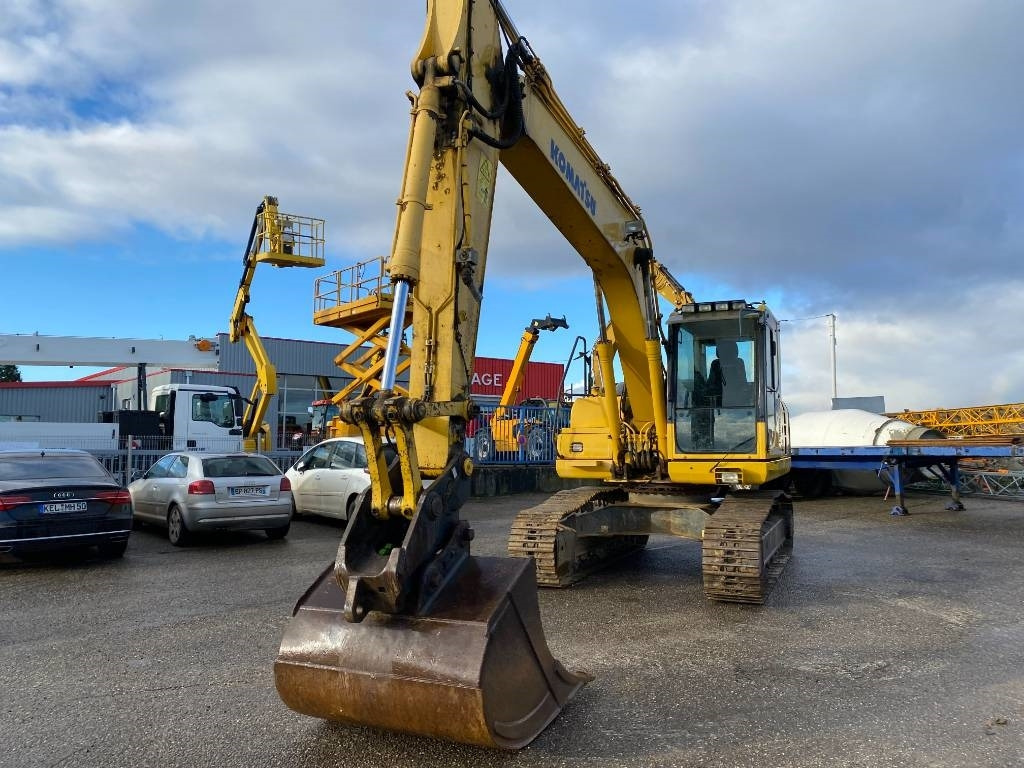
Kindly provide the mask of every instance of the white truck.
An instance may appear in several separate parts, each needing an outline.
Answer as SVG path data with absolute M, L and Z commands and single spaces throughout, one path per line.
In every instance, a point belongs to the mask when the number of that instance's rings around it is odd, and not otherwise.
M 131 437 L 132 447 L 157 450 L 242 451 L 242 420 L 245 404 L 238 390 L 232 387 L 190 384 L 168 384 L 153 387 L 150 400 L 154 405 L 153 411 L 111 411 L 103 414 L 104 421 L 96 423 L 71 423 L 14 421 L 0 422 L 0 448 L 80 448 L 88 450 L 114 450 L 125 447 Z

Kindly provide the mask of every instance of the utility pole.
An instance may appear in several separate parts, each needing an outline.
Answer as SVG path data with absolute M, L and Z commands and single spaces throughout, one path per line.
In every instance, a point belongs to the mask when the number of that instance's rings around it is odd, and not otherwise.
M 829 351 L 831 374 L 831 396 L 833 401 L 838 397 L 837 384 L 836 320 L 837 316 L 834 312 L 829 314 L 797 318 L 781 319 L 780 323 L 820 319 L 825 318 L 827 321 L 829 340 Z
M 830 313 L 825 316 L 828 320 L 830 347 L 831 374 L 832 378 L 832 397 L 834 401 L 837 397 L 837 366 L 836 343 L 836 313 Z

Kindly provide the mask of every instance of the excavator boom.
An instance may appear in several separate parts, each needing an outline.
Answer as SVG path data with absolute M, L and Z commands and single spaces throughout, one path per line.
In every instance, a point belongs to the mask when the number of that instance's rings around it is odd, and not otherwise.
M 792 515 L 786 499 L 767 498 L 718 508 L 711 499 L 746 477 L 766 476 L 766 425 L 751 390 L 738 388 L 749 404 L 741 419 L 726 414 L 757 447 L 735 468 L 729 449 L 700 457 L 700 471 L 714 480 L 697 489 L 673 478 L 691 465 L 679 451 L 678 404 L 669 420 L 669 389 L 663 350 L 684 350 L 688 339 L 705 359 L 718 338 L 685 336 L 686 313 L 717 328 L 754 330 L 759 351 L 769 345 L 770 312 L 726 302 L 730 321 L 703 310 L 657 260 L 640 209 L 631 201 L 560 101 L 542 64 L 497 0 L 428 0 L 424 33 L 410 70 L 417 85 L 394 237 L 387 261 L 389 314 L 379 314 L 384 296 L 328 314 L 356 330 L 358 312 L 367 311 L 359 342 L 374 338 L 374 361 L 347 400 L 337 396 L 339 419 L 359 431 L 366 448 L 370 486 L 357 501 L 334 560 L 297 604 L 274 665 L 277 690 L 289 707 L 310 715 L 492 747 L 517 748 L 533 740 L 589 678 L 563 669 L 546 648 L 537 605 L 537 582 L 569 584 L 591 565 L 642 547 L 649 532 L 700 535 L 710 514 L 722 522 L 705 545 L 705 568 L 717 573 L 709 595 L 758 603 L 770 588 L 767 567 L 789 551 Z M 500 161 L 583 259 L 593 274 L 599 334 L 591 349 L 602 382 L 599 390 L 573 403 L 569 427 L 559 435 L 557 469 L 596 479 L 601 486 L 568 490 L 516 518 L 510 540 L 510 559 L 471 556 L 472 529 L 460 516 L 474 466 L 466 451 L 466 424 L 479 413 L 470 395 L 497 170 Z M 669 322 L 674 348 L 663 331 L 659 295 L 677 309 Z M 671 384 L 675 404 L 688 364 Z M 398 386 L 398 372 L 409 371 L 408 388 Z
M 299 602 L 283 638 L 275 668 L 276 687 L 285 703 L 309 715 L 492 747 L 519 748 L 533 740 L 588 678 L 566 671 L 549 653 L 540 624 L 534 569 L 528 560 L 471 557 L 472 531 L 458 513 L 468 494 L 473 464 L 465 449 L 466 424 L 478 411 L 469 396 L 475 352 L 494 191 L 504 123 L 520 122 L 518 67 L 525 49 L 515 41 L 502 57 L 498 4 L 492 0 L 429 0 L 424 34 L 411 69 L 420 88 L 412 106 L 412 123 L 392 248 L 387 264 L 391 309 L 377 391 L 363 391 L 341 404 L 340 419 L 359 428 L 369 460 L 370 487 L 357 502 L 334 561 Z M 412 329 L 410 379 L 407 393 L 396 382 L 409 315 Z M 394 452 L 384 452 L 385 438 L 394 444 Z

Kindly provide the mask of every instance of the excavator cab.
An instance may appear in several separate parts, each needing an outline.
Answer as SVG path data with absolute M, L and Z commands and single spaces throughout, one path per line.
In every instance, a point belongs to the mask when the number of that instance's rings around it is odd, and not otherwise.
M 764 304 L 752 305 L 740 300 L 688 304 L 669 318 L 670 382 L 668 393 L 672 458 L 691 457 L 702 478 L 686 478 L 686 482 L 708 482 L 710 466 L 721 465 L 721 454 L 747 455 L 740 481 L 725 484 L 761 485 L 784 473 L 788 453 L 786 412 L 780 396 L 778 322 Z M 721 477 L 709 477 L 716 484 L 723 484 Z M 675 469 L 682 470 L 681 462 L 672 462 Z

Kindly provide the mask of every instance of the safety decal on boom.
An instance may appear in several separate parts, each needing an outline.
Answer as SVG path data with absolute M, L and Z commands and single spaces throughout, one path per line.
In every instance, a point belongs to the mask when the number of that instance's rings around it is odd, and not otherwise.
M 477 196 L 480 203 L 486 205 L 490 199 L 492 180 L 494 175 L 492 162 L 486 157 L 482 157 L 480 164 L 477 182 Z

